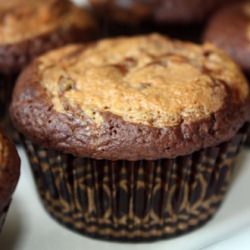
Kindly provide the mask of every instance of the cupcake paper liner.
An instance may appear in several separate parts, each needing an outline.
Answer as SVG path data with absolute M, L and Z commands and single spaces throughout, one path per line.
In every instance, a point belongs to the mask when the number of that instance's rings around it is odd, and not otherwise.
M 173 237 L 199 227 L 211 218 L 218 209 L 224 197 L 233 174 L 233 164 L 248 131 L 248 124 L 229 141 L 214 147 L 204 149 L 187 156 L 178 157 L 174 159 L 164 159 L 152 161 L 145 160 L 132 162 L 128 161 L 117 161 L 97 160 L 86 158 L 77 158 L 71 155 L 64 154 L 51 150 L 47 150 L 31 143 L 28 139 L 23 139 L 29 157 L 38 189 L 44 205 L 50 215 L 66 227 L 85 235 L 109 240 L 128 241 L 151 241 L 161 238 Z

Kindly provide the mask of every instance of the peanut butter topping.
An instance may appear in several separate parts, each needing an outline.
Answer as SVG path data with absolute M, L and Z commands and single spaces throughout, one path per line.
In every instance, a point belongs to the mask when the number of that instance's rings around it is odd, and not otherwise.
M 54 30 L 59 28 L 66 29 L 72 26 L 81 27 L 91 27 L 94 25 L 91 16 L 85 11 L 64 0 L 45 0 L 47 1 L 39 0 L 0 0 L 0 44 L 10 44 L 19 42 Z
M 121 117 L 126 121 L 162 128 L 178 125 L 182 122 L 193 122 L 207 117 L 222 108 L 228 98 L 232 98 L 235 103 L 244 102 L 248 95 L 248 87 L 244 77 L 237 67 L 223 52 L 208 44 L 201 46 L 171 40 L 156 34 L 129 38 L 123 38 L 104 40 L 86 48 L 82 46 L 69 46 L 49 53 L 38 60 L 39 74 L 41 84 L 51 98 L 56 111 L 62 113 L 81 113 L 88 116 L 95 123 L 99 125 L 103 122 L 102 113 L 110 112 Z

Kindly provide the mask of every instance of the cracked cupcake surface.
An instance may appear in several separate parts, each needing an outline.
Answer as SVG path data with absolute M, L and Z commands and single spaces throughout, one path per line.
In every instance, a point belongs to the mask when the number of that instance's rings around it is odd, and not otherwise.
M 80 156 L 110 159 L 127 159 L 131 160 L 146 159 L 156 159 L 164 157 L 174 157 L 191 153 L 196 150 L 222 142 L 231 138 L 248 119 L 249 92 L 246 80 L 236 65 L 222 52 L 211 45 L 207 44 L 201 46 L 172 40 L 156 34 L 127 38 L 120 38 L 100 41 L 87 46 L 75 45 L 56 50 L 37 59 L 24 73 L 17 84 L 12 105 L 12 117 L 17 126 L 22 132 L 43 145 L 59 149 Z

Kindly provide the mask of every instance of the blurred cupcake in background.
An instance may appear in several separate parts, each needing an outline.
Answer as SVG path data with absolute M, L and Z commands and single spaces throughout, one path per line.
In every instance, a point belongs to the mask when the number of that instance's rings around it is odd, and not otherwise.
M 18 156 L 17 152 L 14 146 L 10 140 L 5 136 L 2 130 L 0 130 L 0 231 L 2 229 L 11 200 L 12 195 L 14 191 L 18 181 L 20 173 L 20 160 Z
M 226 5 L 214 14 L 209 21 L 204 33 L 204 41 L 211 42 L 220 48 L 224 50 L 239 64 L 248 76 L 250 75 L 250 1 L 241 2 L 236 1 L 236 2 Z
M 209 15 L 226 0 L 212 0 L 208 1 L 198 0 L 150 0 L 146 1 L 134 0 L 90 0 L 92 6 L 101 20 L 103 31 L 105 36 L 114 35 L 119 35 L 125 32 L 129 34 L 152 32 L 159 31 L 178 38 L 196 41 L 200 39 L 201 30 L 202 30 L 204 22 Z
M 164 32 L 164 30 L 172 36 L 197 42 L 200 42 L 203 29 L 207 18 L 227 0 L 210 0 L 206 1 L 200 0 L 156 0 L 155 9 L 153 15 L 154 21 L 161 31 Z
M 0 108 L 0 118 L 2 122 L 5 118 L 7 109 L 9 104 L 14 83 L 20 71 L 35 57 L 47 51 L 61 46 L 70 43 L 80 42 L 92 40 L 96 35 L 97 30 L 95 21 L 91 15 L 84 9 L 77 7 L 67 0 L 48 0 L 44 1 L 40 0 L 13 0 L 5 1 L 1 0 L 0 3 Z
M 226 5 L 214 14 L 209 21 L 204 33 L 204 41 L 213 43 L 214 44 L 228 53 L 241 67 L 249 80 L 250 80 L 250 1 L 237 1 L 230 4 Z M 250 145 L 250 138 L 249 136 L 246 143 Z
M 159 23 L 163 22 L 174 23 L 182 23 L 184 24 L 204 21 L 212 12 L 216 8 L 224 1 L 222 0 L 208 0 L 210 1 L 196 0 L 155 0 L 155 8 L 153 16 L 155 20 Z

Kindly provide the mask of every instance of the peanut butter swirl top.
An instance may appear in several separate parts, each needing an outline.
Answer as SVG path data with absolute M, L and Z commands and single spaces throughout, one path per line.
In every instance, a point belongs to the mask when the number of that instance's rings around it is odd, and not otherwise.
M 73 110 L 77 110 L 88 116 L 99 127 L 103 121 L 103 113 L 109 112 L 120 117 L 127 122 L 161 128 L 176 126 L 181 123 L 189 123 L 204 119 L 223 108 L 228 98 L 232 98 L 233 103 L 243 103 L 248 96 L 248 89 L 247 82 L 238 68 L 223 52 L 208 44 L 202 46 L 176 41 L 172 41 L 165 37 L 155 34 L 147 36 L 141 36 L 130 38 L 120 38 L 100 41 L 90 47 L 78 46 L 70 46 L 51 52 L 39 59 L 39 73 L 40 83 L 51 98 L 55 110 L 60 113 L 69 113 Z
M 87 12 L 75 6 L 66 0 L 7 0 L 9 1 L 0 0 L 0 44 L 12 44 L 50 32 L 57 29 L 66 29 L 72 26 L 81 27 L 93 27 L 93 21 Z

